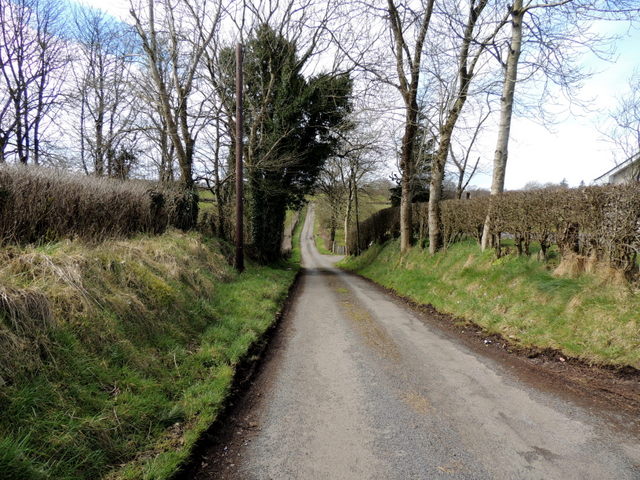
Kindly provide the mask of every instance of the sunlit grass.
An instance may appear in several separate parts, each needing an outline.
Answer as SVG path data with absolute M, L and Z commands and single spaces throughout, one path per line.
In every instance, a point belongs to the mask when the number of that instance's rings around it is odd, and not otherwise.
M 322 254 L 326 255 L 330 255 L 333 253 L 324 245 L 328 242 L 325 241 L 325 235 L 328 239 L 328 232 L 321 228 L 320 223 L 320 218 L 317 214 L 314 219 L 314 223 L 313 234 L 315 244 L 318 251 Z
M 229 248 L 216 240 L 172 231 L 159 237 L 143 236 L 131 240 L 104 243 L 92 248 L 70 241 L 30 248 L 13 247 L 2 252 L 0 279 L 15 315 L 0 314 L 0 335 L 3 349 L 0 358 L 0 470 L 2 479 L 168 478 L 189 455 L 192 445 L 216 418 L 230 387 L 235 368 L 250 347 L 274 321 L 299 266 L 299 240 L 295 241 L 291 260 L 272 266 L 249 265 L 241 276 L 228 266 L 222 253 Z M 33 303 L 20 303 L 22 298 L 34 299 L 46 305 L 38 315 L 52 314 L 51 323 L 29 319 Z

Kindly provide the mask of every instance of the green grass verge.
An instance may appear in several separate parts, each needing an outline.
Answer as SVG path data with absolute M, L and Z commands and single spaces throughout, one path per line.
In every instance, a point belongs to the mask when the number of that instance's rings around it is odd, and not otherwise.
M 315 244 L 317 249 L 321 254 L 328 255 L 332 255 L 332 252 L 325 247 L 325 234 L 328 238 L 327 232 L 322 229 L 320 225 L 320 218 L 317 214 L 314 218 L 314 222 L 313 235 Z
M 240 276 L 228 266 L 222 253 L 227 247 L 216 240 L 173 231 L 158 237 L 141 237 L 131 240 L 105 243 L 91 248 L 75 242 L 63 242 L 38 248 L 8 248 L 1 252 L 0 282 L 4 299 L 0 313 L 0 475 L 3 480 L 24 479 L 167 479 L 188 456 L 196 440 L 215 420 L 229 391 L 236 365 L 276 318 L 299 266 L 299 239 L 290 260 L 274 266 L 249 265 Z
M 346 258 L 339 265 L 343 268 L 356 272 L 417 302 L 432 305 L 438 310 L 476 323 L 491 333 L 498 333 L 524 346 L 559 349 L 568 355 L 596 363 L 640 367 L 640 295 L 628 286 L 605 275 L 584 274 L 576 278 L 559 277 L 535 259 L 510 255 L 497 259 L 493 252 L 481 252 L 475 242 L 461 242 L 433 256 L 418 248 L 413 249 L 405 255 L 400 254 L 398 241 L 392 241 L 382 246 L 373 246 L 360 256 Z
M 299 215 L 298 220 L 293 231 L 292 238 L 292 250 L 291 255 L 289 261 L 295 267 L 296 271 L 300 269 L 302 259 L 301 254 L 301 234 L 306 218 L 308 207 L 305 205 L 301 210 Z

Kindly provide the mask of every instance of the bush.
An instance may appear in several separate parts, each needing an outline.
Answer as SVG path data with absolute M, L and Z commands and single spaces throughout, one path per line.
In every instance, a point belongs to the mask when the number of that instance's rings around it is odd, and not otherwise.
M 495 215 L 494 233 L 507 233 L 513 235 L 519 253 L 529 253 L 529 243 L 534 240 L 540 243 L 543 256 L 554 243 L 563 256 L 568 254 L 586 256 L 606 262 L 630 275 L 637 271 L 637 254 L 640 247 L 640 191 L 637 184 L 590 187 L 577 189 L 540 190 L 529 192 L 508 192 L 496 197 L 493 204 Z

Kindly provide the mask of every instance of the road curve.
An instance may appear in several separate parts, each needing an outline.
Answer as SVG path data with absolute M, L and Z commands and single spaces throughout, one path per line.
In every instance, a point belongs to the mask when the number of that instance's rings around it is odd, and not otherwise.
M 509 367 L 478 354 L 420 319 L 418 315 L 364 280 L 333 267 L 334 257 L 319 255 L 313 243 L 314 206 L 310 207 L 302 233 L 303 271 L 301 283 L 283 328 L 288 329 L 277 358 L 265 367 L 269 376 L 259 401 L 244 418 L 251 418 L 255 433 L 244 442 L 231 461 L 232 468 L 210 478 L 277 479 L 640 479 L 640 439 L 611 427 L 603 418 L 569 401 L 521 382 Z

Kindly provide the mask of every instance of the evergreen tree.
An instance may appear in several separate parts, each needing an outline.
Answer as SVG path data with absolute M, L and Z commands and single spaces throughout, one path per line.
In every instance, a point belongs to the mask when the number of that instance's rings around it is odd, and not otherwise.
M 306 59 L 298 57 L 295 44 L 264 24 L 246 44 L 244 70 L 245 92 L 245 158 L 252 250 L 261 261 L 271 261 L 279 257 L 286 209 L 301 204 L 305 195 L 311 191 L 325 161 L 333 152 L 337 144 L 336 130 L 351 110 L 350 98 L 352 82 L 347 74 L 322 74 L 306 79 L 301 72 Z

